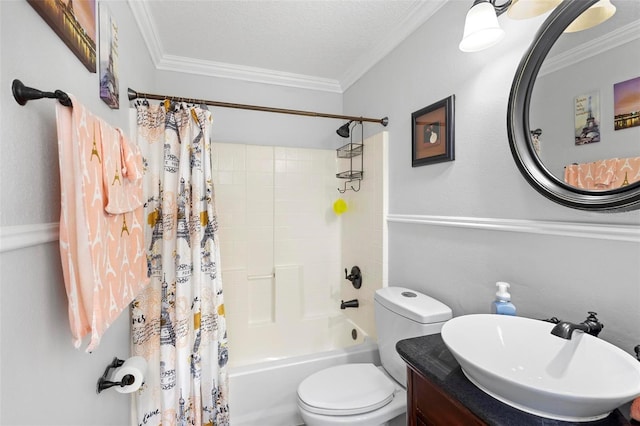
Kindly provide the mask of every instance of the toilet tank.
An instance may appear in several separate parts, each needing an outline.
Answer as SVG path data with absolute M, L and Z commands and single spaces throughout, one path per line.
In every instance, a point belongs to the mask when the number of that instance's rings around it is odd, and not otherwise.
M 406 388 L 406 364 L 400 357 L 395 348 L 397 341 L 409 338 L 439 333 L 444 323 L 453 317 L 451 309 L 440 301 L 413 290 L 401 287 L 386 287 L 376 291 L 374 298 L 374 304 L 375 320 L 381 364 L 386 371 L 402 386 Z

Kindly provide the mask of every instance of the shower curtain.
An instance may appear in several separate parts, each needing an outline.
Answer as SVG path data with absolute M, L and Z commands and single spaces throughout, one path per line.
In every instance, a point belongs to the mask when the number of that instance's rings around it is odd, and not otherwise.
M 183 103 L 166 102 L 160 105 L 137 104 L 137 122 L 138 144 L 143 154 L 144 178 L 145 240 L 151 284 L 132 304 L 132 353 L 147 358 L 148 368 L 144 383 L 135 396 L 133 425 L 228 425 L 227 341 L 220 267 L 220 261 L 211 167 L 210 127 L 212 120 L 210 111 Z

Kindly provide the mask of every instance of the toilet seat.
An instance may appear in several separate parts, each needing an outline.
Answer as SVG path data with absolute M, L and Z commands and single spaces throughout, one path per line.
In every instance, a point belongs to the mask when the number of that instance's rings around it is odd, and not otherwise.
M 340 416 L 361 414 L 376 410 L 390 403 L 393 399 L 396 386 L 393 381 L 389 378 L 374 365 L 369 363 L 363 364 L 348 364 L 331 367 L 313 374 L 306 378 L 298 387 L 298 399 L 301 407 L 312 413 L 333 416 Z

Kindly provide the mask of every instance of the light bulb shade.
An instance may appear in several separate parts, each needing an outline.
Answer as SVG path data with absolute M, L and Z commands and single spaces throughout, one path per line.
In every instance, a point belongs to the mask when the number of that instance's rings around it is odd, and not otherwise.
M 563 1 L 561 0 L 513 0 L 507 12 L 508 16 L 513 19 L 527 19 L 539 16 L 553 9 Z
M 600 0 L 599 2 L 593 5 L 584 12 L 567 27 L 564 32 L 567 33 L 575 32 L 585 30 L 595 26 L 607 20 L 615 14 L 617 8 L 608 0 Z
M 483 1 L 474 5 L 469 11 L 466 16 L 463 38 L 459 45 L 459 49 L 464 52 L 474 52 L 482 50 L 492 46 L 499 42 L 505 35 L 498 22 L 496 12 L 492 4 L 487 1 Z

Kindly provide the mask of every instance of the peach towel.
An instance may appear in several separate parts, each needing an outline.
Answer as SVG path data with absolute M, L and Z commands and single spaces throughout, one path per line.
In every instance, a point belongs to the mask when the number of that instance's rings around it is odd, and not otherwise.
M 565 166 L 564 171 L 564 179 L 565 183 L 578 188 L 582 188 L 580 181 L 579 172 L 580 174 L 579 164 L 573 164 Z
M 637 421 L 640 421 L 640 397 L 634 400 L 631 405 L 630 414 L 631 418 Z
M 623 158 L 618 161 L 616 176 L 616 181 L 618 182 L 618 186 L 625 186 L 635 182 L 640 181 L 640 157 L 631 157 L 629 158 Z
M 107 201 L 105 209 L 110 214 L 120 214 L 133 211 L 143 205 L 143 198 L 142 179 L 143 175 L 142 166 L 142 154 L 137 145 L 130 145 L 126 140 L 120 129 L 102 126 L 103 137 L 108 143 L 103 143 L 103 184 Z
M 595 166 L 595 173 L 593 183 L 595 189 L 612 189 L 614 186 L 616 175 L 616 171 L 618 163 L 618 158 L 613 158 L 615 159 L 610 159 L 598 161 L 593 163 Z
M 565 183 L 582 189 L 605 190 L 621 187 L 636 182 L 640 180 L 640 157 L 632 157 L 630 158 L 616 158 L 587 163 L 569 165 L 565 167 L 564 174 Z
M 56 106 L 61 192 L 60 247 L 63 273 L 69 305 L 68 310 L 71 330 L 75 347 L 80 348 L 83 338 L 91 332 L 91 338 L 86 351 L 90 352 L 97 347 L 103 334 L 110 325 L 148 283 L 146 254 L 144 245 L 142 195 L 142 162 L 137 146 L 130 144 L 119 130 L 112 127 L 86 109 L 72 96 L 73 107 Z

